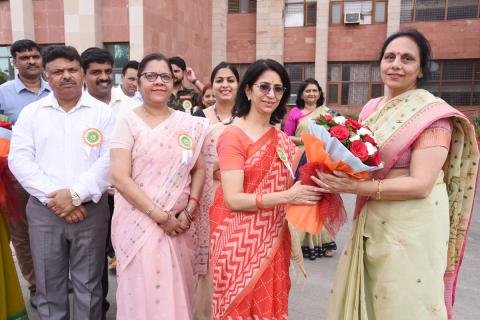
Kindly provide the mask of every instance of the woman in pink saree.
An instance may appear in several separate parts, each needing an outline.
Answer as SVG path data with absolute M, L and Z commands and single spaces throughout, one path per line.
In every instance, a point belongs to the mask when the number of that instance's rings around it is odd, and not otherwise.
M 166 58 L 159 54 L 146 55 L 139 66 L 139 87 L 144 99 L 143 105 L 119 117 L 111 144 L 111 182 L 118 191 L 115 198 L 115 209 L 112 222 L 112 242 L 116 250 L 118 283 L 117 294 L 117 319 L 192 319 L 191 304 L 194 282 L 194 252 L 193 236 L 194 222 L 190 228 L 202 189 L 205 172 L 201 150 L 209 121 L 167 108 L 167 102 L 173 87 L 172 70 Z
M 339 264 L 326 315 L 326 320 L 370 320 L 381 319 L 398 320 L 417 319 L 428 320 L 453 318 L 453 305 L 456 280 L 462 259 L 466 236 L 472 211 L 479 157 L 473 127 L 463 115 L 444 101 L 421 89 L 415 88 L 428 72 L 429 45 L 424 36 L 415 30 L 406 30 L 392 35 L 385 41 L 380 58 L 381 77 L 388 88 L 387 96 L 369 101 L 361 112 L 360 120 L 372 130 L 379 144 L 384 168 L 375 174 L 373 180 L 357 181 L 338 173 L 334 175 L 320 174 L 316 182 L 326 192 L 348 192 L 358 194 L 353 230 Z

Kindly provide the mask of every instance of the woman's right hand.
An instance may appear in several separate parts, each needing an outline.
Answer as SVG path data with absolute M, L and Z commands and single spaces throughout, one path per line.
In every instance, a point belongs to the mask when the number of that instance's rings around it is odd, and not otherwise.
M 300 181 L 298 181 L 287 191 L 289 194 L 289 199 L 288 203 L 298 205 L 313 205 L 321 199 L 323 195 L 318 187 L 305 185 L 302 185 Z
M 168 213 L 158 209 L 157 209 L 152 212 L 150 217 L 164 230 L 167 235 L 171 236 L 175 236 L 184 232 L 189 229 L 184 229 L 182 223 L 175 216 L 176 212 L 170 212 Z

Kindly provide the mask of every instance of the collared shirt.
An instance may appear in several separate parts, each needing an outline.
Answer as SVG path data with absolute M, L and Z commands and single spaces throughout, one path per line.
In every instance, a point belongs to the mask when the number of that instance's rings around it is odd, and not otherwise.
M 21 110 L 27 105 L 48 95 L 51 90 L 48 84 L 45 80 L 41 79 L 41 85 L 38 93 L 32 91 L 26 87 L 17 74 L 14 80 L 12 80 L 0 85 L 0 113 L 7 115 L 12 122 L 15 123 Z
M 117 116 L 133 109 L 141 105 L 143 102 L 136 97 L 130 97 L 126 95 L 123 91 L 120 86 L 118 86 L 111 89 L 111 99 L 109 105 L 112 109 L 113 113 Z
M 109 143 L 114 124 L 111 108 L 87 94 L 83 93 L 76 106 L 67 112 L 61 108 L 53 93 L 25 107 L 20 114 L 17 121 L 13 127 L 10 153 L 8 158 L 10 170 L 25 189 L 32 195 L 44 203 L 49 202 L 48 193 L 65 188 L 72 188 L 80 197 L 83 202 L 92 200 L 97 203 L 110 184 L 108 177 L 109 165 Z

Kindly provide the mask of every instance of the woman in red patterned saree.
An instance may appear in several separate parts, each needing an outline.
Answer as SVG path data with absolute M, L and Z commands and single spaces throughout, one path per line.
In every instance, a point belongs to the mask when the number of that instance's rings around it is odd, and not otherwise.
M 284 203 L 313 204 L 321 198 L 316 187 L 304 186 L 299 183 L 293 185 L 293 168 L 296 148 L 284 133 L 274 127 L 283 117 L 290 92 L 290 81 L 284 68 L 276 61 L 268 59 L 255 61 L 248 69 L 238 89 L 234 122 L 225 129 L 218 142 L 217 148 L 220 164 L 222 188 L 218 188 L 215 198 L 210 210 L 211 237 L 210 265 L 213 281 L 213 319 L 286 319 L 288 314 L 288 296 L 290 287 L 289 268 L 290 252 L 290 236 L 285 218 Z

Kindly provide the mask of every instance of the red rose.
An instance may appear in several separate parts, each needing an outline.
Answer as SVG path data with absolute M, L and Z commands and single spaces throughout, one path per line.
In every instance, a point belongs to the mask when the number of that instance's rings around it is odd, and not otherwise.
M 374 138 L 369 135 L 367 135 L 363 136 L 363 138 L 364 142 L 368 142 L 372 144 L 373 146 L 377 146 L 377 142 L 374 139 Z
M 360 123 L 357 121 L 351 118 L 348 118 L 348 116 L 345 124 L 348 126 L 349 126 L 356 131 L 357 130 L 361 128 L 362 127 Z
M 329 131 L 331 135 L 341 141 L 343 141 L 349 138 L 350 136 L 350 131 L 345 126 L 341 125 L 337 125 L 332 127 L 331 127 Z
M 354 140 L 356 141 L 351 142 L 350 147 L 350 152 L 355 156 L 361 160 L 362 162 L 367 160 L 369 158 L 367 149 L 366 145 L 362 142 L 358 140 Z
M 325 114 L 324 117 L 326 121 L 330 121 L 333 120 L 334 117 L 333 116 L 329 114 Z
M 380 165 L 381 161 L 380 153 L 378 152 L 374 153 L 376 154 L 371 155 L 365 163 L 368 165 L 372 166 L 376 166 Z

